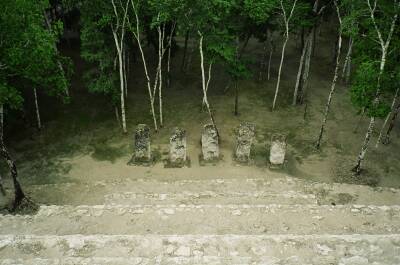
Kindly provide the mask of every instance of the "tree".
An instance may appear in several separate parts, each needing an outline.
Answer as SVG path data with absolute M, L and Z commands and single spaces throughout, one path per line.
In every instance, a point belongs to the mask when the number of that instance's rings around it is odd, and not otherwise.
M 209 86 L 212 76 L 212 66 L 216 63 L 225 63 L 234 60 L 236 53 L 235 36 L 228 30 L 231 28 L 224 26 L 230 24 L 232 16 L 236 3 L 234 0 L 228 1 L 216 1 L 208 0 L 200 2 L 196 1 L 190 2 L 190 6 L 193 7 L 190 18 L 192 22 L 191 27 L 197 32 L 199 45 L 201 77 L 202 77 L 203 107 L 205 106 L 209 115 L 211 122 L 218 132 L 211 106 L 208 99 L 208 92 Z M 206 66 L 208 70 L 206 75 Z
M 334 92 L 335 92 L 336 84 L 338 77 L 340 64 L 340 60 L 342 43 L 342 18 L 340 9 L 338 5 L 337 0 L 334 0 L 334 3 L 339 23 L 339 34 L 338 45 L 336 57 L 336 63 L 334 72 L 334 76 L 331 85 L 331 87 L 327 102 L 325 107 L 325 111 L 318 138 L 316 145 L 316 146 L 319 150 L 321 143 L 321 142 L 323 135 L 328 116 L 330 109 L 330 107 Z
M 290 26 L 290 22 L 293 16 L 295 8 L 296 8 L 297 0 L 286 1 L 280 0 L 279 0 L 280 6 L 280 15 L 283 21 L 284 31 L 284 38 L 285 38 L 282 46 L 281 57 L 279 67 L 277 80 L 274 98 L 272 106 L 272 110 L 276 109 L 275 108 L 279 90 L 280 86 L 281 76 L 282 70 L 285 54 L 287 44 L 289 40 Z
M 300 19 L 300 24 L 302 28 L 302 38 L 304 39 L 304 33 L 308 32 L 304 42 L 303 40 L 302 44 L 303 44 L 299 67 L 294 91 L 293 96 L 292 105 L 302 104 L 304 102 L 308 88 L 308 82 L 311 64 L 311 58 L 315 47 L 314 47 L 316 35 L 316 31 L 319 24 L 324 11 L 326 8 L 327 4 L 321 5 L 320 0 L 315 0 L 313 8 L 308 13 L 306 8 L 303 12 L 303 19 Z
M 372 1 L 370 0 L 366 0 L 366 8 L 370 16 L 363 26 L 366 27 L 367 32 L 369 35 L 374 34 L 373 42 L 369 42 L 371 46 L 369 47 L 375 47 L 370 43 L 377 43 L 380 54 L 378 73 L 376 80 L 376 85 L 372 102 L 367 102 L 366 107 L 369 107 L 370 120 L 363 144 L 359 153 L 356 164 L 353 170 L 357 175 L 361 173 L 362 166 L 369 144 L 371 136 L 375 126 L 375 120 L 381 113 L 379 112 L 381 91 L 381 83 L 384 73 L 389 49 L 395 29 L 398 17 L 398 13 L 400 8 L 400 1 L 395 0 L 393 3 L 386 3 L 378 5 L 377 0 Z M 376 16 L 377 9 L 385 14 L 378 19 Z M 373 75 L 374 72 L 370 71 L 367 74 Z M 373 69 L 374 67 L 370 65 L 369 70 Z
M 133 12 L 133 19 L 129 21 L 130 29 L 136 41 L 137 41 L 143 64 L 145 76 L 146 78 L 151 110 L 155 131 L 158 131 L 158 124 L 156 116 L 154 102 L 155 104 L 156 94 L 158 89 L 159 108 L 160 126 L 163 126 L 162 97 L 162 62 L 167 48 L 171 43 L 173 35 L 173 32 L 169 35 L 168 46 L 164 42 L 166 34 L 166 24 L 170 19 L 168 11 L 169 9 L 165 6 L 169 3 L 168 1 L 154 2 L 149 2 L 151 6 L 146 6 L 145 3 L 139 0 L 130 0 L 131 5 Z M 157 29 L 158 37 L 158 62 L 153 80 L 150 77 L 150 73 L 148 69 L 148 62 L 145 55 L 141 38 L 141 34 L 144 26 L 144 21 L 143 17 L 147 7 L 151 13 L 151 28 L 155 27 Z M 172 31 L 176 30 L 174 26 Z
M 114 2 L 115 7 L 117 10 L 118 20 L 115 13 L 113 2 L 104 1 L 103 0 L 87 1 L 76 3 L 72 1 L 68 5 L 78 5 L 80 11 L 81 37 L 81 57 L 92 65 L 84 74 L 84 79 L 88 86 L 88 90 L 93 93 L 100 93 L 109 97 L 115 111 L 116 117 L 124 132 L 126 132 L 126 120 L 125 115 L 124 92 L 126 89 L 126 84 L 124 76 L 121 77 L 121 71 L 125 74 L 124 68 L 121 70 L 121 64 L 124 60 L 124 56 L 118 53 L 117 45 L 122 52 L 121 45 L 124 49 L 124 41 L 119 40 L 120 33 L 125 32 L 122 26 L 121 20 L 123 20 L 124 13 L 123 9 L 122 2 Z M 118 39 L 116 43 L 113 32 L 113 28 Z M 122 120 L 121 122 L 119 113 L 121 112 Z M 118 71 L 117 68 L 117 61 L 118 63 Z
M 45 27 L 45 10 L 50 6 L 47 0 L 35 1 L 19 1 L 8 2 L 3 6 L 4 10 L 1 15 L 2 38 L 0 55 L 5 66 L 5 82 L 12 83 L 20 89 L 27 87 L 33 90 L 35 103 L 38 129 L 41 129 L 41 123 L 37 91 L 39 89 L 48 94 L 60 97 L 65 100 L 66 90 L 68 87 L 68 77 L 59 67 L 60 61 L 64 62 L 67 70 L 70 70 L 70 61 L 58 54 L 56 44 L 59 33 L 62 29 L 62 25 L 56 22 L 51 31 Z
M 16 211 L 26 206 L 35 208 L 34 204 L 25 195 L 18 180 L 18 173 L 16 165 L 7 148 L 4 139 L 3 127 L 4 125 L 4 111 L 6 108 L 11 109 L 21 109 L 23 100 L 21 90 L 26 87 L 32 89 L 34 93 L 37 119 L 39 129 L 41 128 L 41 124 L 38 100 L 37 89 L 41 89 L 46 93 L 53 96 L 58 96 L 65 99 L 66 91 L 69 82 L 68 77 L 59 67 L 60 62 L 65 62 L 66 69 L 69 69 L 68 60 L 59 55 L 56 47 L 57 39 L 59 32 L 62 28 L 62 24 L 56 24 L 50 31 L 45 25 L 45 11 L 49 6 L 49 2 L 45 0 L 35 1 L 18 0 L 4 2 L 2 6 L 3 9 L 0 15 L 0 102 L 1 114 L 0 155 L 6 162 L 9 168 L 13 182 L 14 192 L 14 198 L 10 211 Z
M 126 70 L 124 66 L 125 64 L 124 41 L 126 29 L 127 17 L 128 8 L 129 0 L 126 0 L 125 4 L 119 1 L 119 7 L 118 9 L 115 3 L 115 0 L 111 0 L 113 8 L 114 14 L 113 20 L 116 20 L 111 23 L 111 27 L 114 40 L 117 51 L 118 57 L 119 70 L 120 88 L 121 115 L 122 119 L 122 124 L 123 132 L 127 133 L 126 121 L 125 106 L 125 94 L 127 90 L 126 78 L 125 71 Z

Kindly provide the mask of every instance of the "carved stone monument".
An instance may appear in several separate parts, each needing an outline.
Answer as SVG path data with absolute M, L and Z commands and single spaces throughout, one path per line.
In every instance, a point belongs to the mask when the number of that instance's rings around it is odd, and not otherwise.
M 219 151 L 219 140 L 217 131 L 213 125 L 212 124 L 208 124 L 204 126 L 203 131 L 201 138 L 202 152 L 202 158 L 205 162 L 209 162 L 218 160 L 220 156 Z
M 173 134 L 170 138 L 170 142 L 169 161 L 169 165 L 173 167 L 182 167 L 186 165 L 187 159 L 187 146 L 186 135 L 186 131 L 178 128 L 175 128 Z
M 130 162 L 130 164 L 146 164 L 150 163 L 152 158 L 151 155 L 151 149 L 150 130 L 148 126 L 144 124 L 139 124 L 136 129 L 136 131 L 134 137 L 134 153 L 132 158 Z
M 250 161 L 250 156 L 251 148 L 255 138 L 255 125 L 248 123 L 243 123 L 239 126 L 237 134 L 235 152 L 234 156 L 235 160 L 242 163 L 246 163 Z
M 279 166 L 284 164 L 286 151 L 286 137 L 283 135 L 278 134 L 274 134 L 272 137 L 271 141 L 270 158 L 269 158 L 271 165 L 275 166 Z

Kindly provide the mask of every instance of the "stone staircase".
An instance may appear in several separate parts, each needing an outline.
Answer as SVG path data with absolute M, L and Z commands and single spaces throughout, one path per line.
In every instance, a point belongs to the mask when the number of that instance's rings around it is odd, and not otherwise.
M 315 183 L 287 177 L 275 178 L 260 177 L 256 178 L 227 178 L 178 180 L 136 179 L 105 180 L 91 183 L 67 183 L 36 185 L 28 186 L 27 190 L 36 201 L 46 202 L 35 216 L 0 216 L 0 264 L 65 265 L 86 264 L 90 265 L 149 264 L 302 264 L 328 265 L 332 264 L 355 265 L 361 264 L 388 265 L 400 265 L 400 190 L 387 188 L 374 188 L 356 185 Z

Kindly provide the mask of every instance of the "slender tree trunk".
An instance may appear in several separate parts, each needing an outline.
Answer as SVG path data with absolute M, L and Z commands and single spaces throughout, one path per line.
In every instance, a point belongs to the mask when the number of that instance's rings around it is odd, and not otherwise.
M 207 94 L 203 95 L 203 96 L 202 106 L 203 110 L 206 105 L 206 99 L 208 91 L 209 85 L 211 79 L 212 65 L 214 64 L 210 63 L 208 69 L 208 76 L 205 89 L 206 93 Z
M 398 98 L 399 88 L 396 91 L 395 95 L 393 99 L 390 112 L 387 115 L 382 126 L 376 143 L 375 148 L 378 148 L 380 143 L 381 143 L 382 137 L 383 132 L 388 122 L 390 117 L 395 110 L 395 106 Z
M 278 73 L 278 77 L 275 92 L 272 108 L 273 111 L 275 108 L 277 99 L 280 86 L 281 77 L 282 69 L 283 64 L 285 55 L 286 46 L 289 38 L 288 31 L 287 32 L 286 38 L 283 44 L 281 55 L 281 58 Z
M 115 108 L 116 121 L 117 121 L 119 127 L 122 127 L 120 118 L 119 113 L 118 107 L 117 106 L 113 107 Z
M 168 48 L 167 66 L 167 88 L 170 88 L 171 84 L 171 50 L 172 48 L 170 44 Z
M 125 94 L 126 99 L 128 97 L 128 93 L 127 76 L 127 57 L 128 59 L 127 51 L 126 47 L 124 47 L 123 52 L 123 68 L 124 78 L 124 82 L 125 90 L 124 88 Z
M 400 112 L 400 103 L 399 103 L 394 111 L 390 122 L 384 138 L 382 139 L 382 143 L 385 144 L 389 144 L 390 142 L 390 135 L 395 125 L 396 120 L 399 112 Z
M 322 136 L 324 132 L 326 123 L 328 116 L 332 100 L 333 94 L 335 93 L 336 83 L 338 78 L 339 72 L 339 68 L 340 54 L 342 47 L 342 34 L 340 33 L 339 32 L 338 48 L 336 60 L 335 72 L 332 83 L 331 87 L 331 91 L 329 93 L 328 100 L 326 104 L 325 109 L 324 117 L 322 121 L 321 130 L 320 128 L 317 144 L 317 148 L 319 149 L 321 145 Z
M 171 30 L 168 41 L 168 48 L 167 65 L 167 88 L 170 88 L 171 82 L 171 59 L 172 45 L 172 41 L 174 33 L 176 26 L 176 24 L 178 23 L 174 22 L 172 27 Z
M 309 35 L 309 39 L 306 51 L 305 58 L 304 67 L 298 93 L 298 99 L 297 99 L 299 104 L 303 104 L 305 100 L 308 88 L 308 84 L 310 69 L 312 54 L 314 50 L 313 41 L 314 43 L 314 35 L 313 31 L 315 31 L 315 27 L 314 27 Z
M 211 71 L 212 63 L 210 63 L 209 68 L 208 75 L 208 79 L 206 82 L 204 63 L 203 42 L 203 37 L 202 33 L 198 30 L 199 37 L 200 35 L 199 44 L 200 58 L 202 78 L 203 99 L 209 115 L 211 121 L 216 131 L 218 136 L 219 136 L 219 132 L 214 119 L 210 105 L 208 101 L 207 92 L 211 77 Z
M 348 83 L 350 77 L 351 69 L 351 61 L 353 42 L 353 38 L 350 37 L 349 42 L 348 49 L 343 67 L 342 72 L 342 78 L 346 81 L 344 82 Z
M 281 77 L 283 63 L 285 55 L 286 47 L 287 43 L 289 39 L 289 25 L 295 8 L 298 0 L 294 0 L 291 10 L 288 16 L 287 15 L 286 11 L 283 4 L 283 0 L 280 0 L 280 4 L 283 18 L 284 19 L 285 27 L 285 40 L 282 47 L 281 57 L 278 74 L 278 78 L 276 86 L 274 98 L 272 107 L 272 111 L 275 109 L 277 98 L 279 92 Z
M 239 115 L 239 95 L 238 82 L 235 78 L 234 84 L 235 88 L 235 100 L 234 115 L 237 116 Z
M 306 51 L 308 47 L 309 39 L 308 37 L 305 43 L 304 43 L 302 52 L 300 60 L 300 63 L 297 76 L 295 88 L 293 96 L 292 104 L 294 107 L 297 103 L 298 99 L 298 92 L 300 88 L 301 84 L 301 78 L 303 74 L 303 69 L 305 58 Z
M 181 71 L 184 72 L 186 68 L 186 62 L 187 52 L 189 36 L 189 30 L 187 30 L 185 36 L 184 49 L 182 61 L 181 66 Z
M 159 99 L 159 111 L 160 127 L 163 127 L 163 123 L 162 98 L 162 86 L 163 82 L 162 69 L 162 62 L 164 50 L 164 43 L 165 27 L 165 23 L 162 30 L 161 31 L 161 26 L 158 26 L 159 40 L 159 47 L 158 51 L 159 59 L 158 69 L 157 69 L 159 73 L 158 77 L 159 79 L 158 93 Z
M 367 132 L 360 152 L 357 159 L 356 165 L 353 169 L 353 170 L 358 176 L 361 172 L 362 168 L 362 164 L 365 158 L 366 153 L 368 149 L 369 144 L 372 132 L 373 132 L 375 124 L 375 117 L 371 117 Z M 386 62 L 386 52 L 384 49 L 382 52 L 381 64 L 380 65 L 380 70 L 378 78 L 377 88 L 375 98 L 373 104 L 375 107 L 378 103 L 379 105 L 380 87 L 380 83 L 382 75 L 383 74 Z
M 42 126 L 41 125 L 41 120 L 39 106 L 38 101 L 37 92 L 36 88 L 33 89 L 34 93 L 35 109 L 37 121 L 37 126 L 38 130 L 41 130 Z
M 124 15 L 121 26 L 119 20 L 120 19 L 117 10 L 114 0 L 111 0 L 114 9 L 114 13 L 117 19 L 117 26 L 115 27 L 111 25 L 113 37 L 117 51 L 119 68 L 120 90 L 120 95 L 121 113 L 123 133 L 127 133 L 126 116 L 125 104 L 126 88 L 125 82 L 124 51 L 125 24 L 126 23 L 129 0 L 127 0 L 126 5 L 124 12 Z M 121 34 L 118 38 L 117 30 L 121 30 Z
M 380 69 L 377 84 L 377 88 L 375 94 L 375 98 L 373 102 L 373 106 L 377 106 L 380 100 L 381 86 L 381 78 L 384 72 L 385 67 L 386 63 L 386 59 L 387 53 L 396 24 L 398 16 L 397 12 L 394 16 L 392 20 L 391 27 L 386 40 L 384 40 L 381 32 L 376 23 L 375 16 L 375 9 L 376 5 L 372 7 L 369 0 L 367 2 L 370 12 L 370 17 L 378 37 L 381 48 L 381 54 Z M 373 131 L 375 123 L 375 117 L 371 117 L 369 125 L 364 142 L 358 157 L 356 165 L 353 169 L 357 175 L 361 173 L 362 162 L 363 162 L 370 141 L 371 135 Z M 400 8 L 400 2 L 397 2 L 397 8 Z
M 154 83 L 154 87 L 152 90 L 152 86 L 147 67 L 147 63 L 141 42 L 140 33 L 139 21 L 139 17 L 135 6 L 134 1 L 131 0 L 132 7 L 134 14 L 136 22 L 135 28 L 132 32 L 138 44 L 139 49 L 144 69 L 147 85 L 148 92 L 149 96 L 150 106 L 151 113 L 153 118 L 154 128 L 156 132 L 158 131 L 158 127 L 157 122 L 154 105 L 155 94 L 157 86 L 157 81 L 159 72 L 157 70 L 156 77 Z
M 0 127 L 1 125 L 0 132 L 1 130 L 0 137 L 0 153 L 1 155 L 5 160 L 9 168 L 11 175 L 13 183 L 14 193 L 14 199 L 12 204 L 11 209 L 12 212 L 16 211 L 23 201 L 25 199 L 27 199 L 24 193 L 18 180 L 18 175 L 17 168 L 15 163 L 11 157 L 6 147 L 4 142 L 3 127 L 3 107 L 2 105 L 1 112 L 1 120 Z
M 365 157 L 368 147 L 371 136 L 374 129 L 375 122 L 375 118 L 373 117 L 371 117 L 367 132 L 361 149 L 360 153 L 359 153 L 356 165 L 353 169 L 353 170 L 358 176 L 361 172 L 362 166 L 363 160 L 364 162 Z
M 127 133 L 126 119 L 125 106 L 125 91 L 124 76 L 123 57 L 122 53 L 123 49 L 123 46 L 120 46 L 118 39 L 118 37 L 116 32 L 113 28 L 113 34 L 117 50 L 118 56 L 119 69 L 120 89 L 120 97 L 121 111 L 122 123 L 123 133 Z

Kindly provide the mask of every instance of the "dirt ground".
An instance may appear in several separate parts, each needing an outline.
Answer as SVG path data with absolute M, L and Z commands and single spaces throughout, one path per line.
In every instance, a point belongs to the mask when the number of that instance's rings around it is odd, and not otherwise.
M 324 105 L 328 95 L 333 72 L 332 57 L 332 32 L 323 29 L 317 43 L 317 50 L 312 62 L 307 105 L 292 107 L 290 104 L 295 82 L 300 54 L 298 38 L 294 35 L 288 48 L 283 70 L 282 82 L 276 111 L 271 112 L 272 103 L 280 54 L 278 48 L 273 57 L 271 80 L 258 82 L 259 59 L 262 55 L 262 44 L 252 39 L 245 54 L 252 60 L 251 68 L 254 75 L 251 79 L 240 81 L 239 117 L 233 116 L 234 98 L 233 86 L 229 86 L 229 77 L 221 66 L 215 67 L 209 90 L 209 96 L 221 137 L 222 160 L 218 165 L 203 167 L 198 162 L 202 126 L 208 122 L 208 115 L 200 109 L 202 97 L 200 71 L 197 52 L 195 52 L 192 67 L 185 75 L 180 70 L 183 49 L 179 50 L 173 59 L 172 86 L 164 89 L 164 114 L 165 126 L 158 133 L 152 132 L 152 149 L 161 159 L 168 151 L 168 142 L 172 129 L 177 126 L 187 129 L 188 150 L 191 161 L 191 169 L 165 169 L 161 161 L 151 168 L 131 167 L 126 165 L 133 151 L 133 135 L 136 125 L 140 123 L 152 124 L 142 66 L 137 62 L 132 68 L 128 90 L 127 109 L 128 134 L 123 134 L 116 121 L 114 111 L 106 97 L 89 93 L 82 80 L 83 71 L 89 66 L 80 59 L 78 48 L 64 50 L 65 54 L 72 57 L 75 64 L 75 72 L 71 88 L 71 103 L 65 104 L 44 95 L 38 95 L 42 109 L 43 130 L 39 133 L 32 127 L 23 126 L 22 122 L 9 125 L 7 132 L 8 144 L 16 160 L 22 185 L 88 181 L 127 176 L 140 178 L 145 176 L 157 178 L 195 178 L 230 177 L 283 174 L 321 182 L 343 182 L 400 188 L 399 140 L 399 128 L 394 129 L 391 145 L 375 148 L 376 134 L 372 140 L 365 164 L 366 171 L 362 177 L 353 178 L 350 170 L 355 161 L 363 140 L 368 120 L 362 119 L 358 131 L 354 132 L 359 116 L 350 101 L 349 88 L 340 82 L 334 97 L 321 151 L 315 150 L 313 146 L 319 131 Z M 253 149 L 253 163 L 248 166 L 239 166 L 233 162 L 232 155 L 235 138 L 235 129 L 243 120 L 256 124 L 256 142 Z M 270 170 L 267 165 L 270 138 L 273 133 L 283 133 L 287 135 L 288 148 L 286 165 L 281 170 Z M 34 124 L 33 111 L 27 115 Z M 31 102 L 27 102 L 27 110 L 32 108 Z M 3 165 L 2 174 L 6 172 Z

